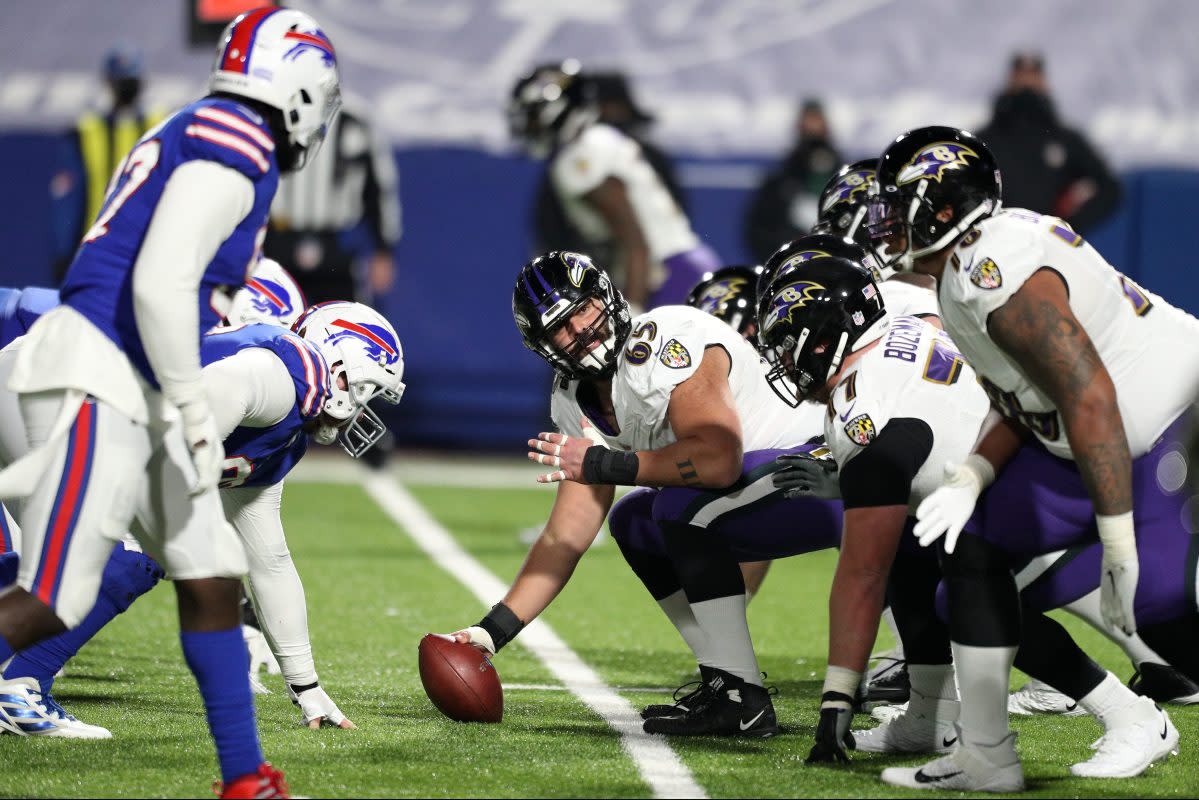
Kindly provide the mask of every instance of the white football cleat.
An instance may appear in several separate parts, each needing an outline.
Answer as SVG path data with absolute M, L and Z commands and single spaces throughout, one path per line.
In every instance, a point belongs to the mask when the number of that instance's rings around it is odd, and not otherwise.
M 1091 759 L 1071 766 L 1071 772 L 1076 776 L 1094 778 L 1130 778 L 1140 775 L 1154 763 L 1178 754 L 1179 733 L 1166 713 L 1147 698 L 1142 698 L 1137 701 L 1138 706 L 1143 703 L 1153 710 L 1145 709 L 1148 713 L 1140 721 L 1108 730 L 1092 747 L 1097 752 Z
M 1031 678 L 1023 687 L 1009 695 L 1008 706 L 1009 713 L 1024 716 L 1039 714 L 1060 714 L 1066 716 L 1083 716 L 1087 713 L 1077 702 L 1043 682 Z
M 39 736 L 59 738 L 94 739 L 109 739 L 113 736 L 107 729 L 81 722 L 66 711 L 49 695 L 43 698 L 38 681 L 26 677 L 0 683 L 0 731 L 21 736 Z
M 878 753 L 920 753 L 949 752 L 959 739 L 955 727 L 960 707 L 959 701 L 942 699 L 932 700 L 922 697 L 913 688 L 912 698 L 905 710 L 886 722 L 872 729 L 852 731 L 857 750 Z
M 894 720 L 906 712 L 908 706 L 907 702 L 902 704 L 877 706 L 870 710 L 870 716 L 880 723 L 887 723 Z
M 950 754 L 917 768 L 886 768 L 881 774 L 882 781 L 890 785 L 914 789 L 928 789 L 948 791 L 977 791 L 1003 793 L 1022 791 L 1025 787 L 1022 766 L 1015 748 L 1016 732 L 1011 732 L 995 745 L 981 746 L 969 743 L 962 739 L 960 726 L 955 726 L 959 744 Z

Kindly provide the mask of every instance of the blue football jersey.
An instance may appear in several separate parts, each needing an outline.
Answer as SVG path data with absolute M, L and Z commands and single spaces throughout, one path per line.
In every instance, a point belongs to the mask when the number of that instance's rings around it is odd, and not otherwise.
M 270 486 L 282 480 L 306 452 L 310 437 L 302 430 L 305 423 L 319 416 L 329 395 L 329 369 L 324 359 L 314 346 L 287 330 L 274 325 L 256 324 L 250 326 L 217 329 L 205 336 L 200 349 L 201 361 L 205 365 L 227 358 L 246 348 L 265 348 L 276 354 L 286 366 L 292 378 L 296 393 L 296 403 L 284 420 L 265 428 L 237 427 L 225 440 L 225 469 L 220 486 L 226 488 L 241 486 Z
M 30 326 L 43 314 L 60 304 L 59 291 L 51 289 L 31 287 L 23 289 L 0 288 L 0 349 L 27 332 Z
M 244 284 L 255 263 L 279 177 L 270 130 L 265 120 L 250 108 L 228 98 L 208 97 L 186 106 L 147 133 L 129 153 L 113 176 L 104 205 L 77 251 L 61 291 L 62 301 L 86 317 L 120 347 L 144 378 L 157 388 L 157 383 L 148 363 L 134 317 L 131 273 L 166 184 L 176 168 L 194 159 L 213 161 L 237 171 L 253 182 L 254 201 L 251 211 L 220 246 L 201 279 L 198 302 L 200 324 L 197 333 L 197 347 L 202 334 L 220 321 L 225 303 L 219 299 Z

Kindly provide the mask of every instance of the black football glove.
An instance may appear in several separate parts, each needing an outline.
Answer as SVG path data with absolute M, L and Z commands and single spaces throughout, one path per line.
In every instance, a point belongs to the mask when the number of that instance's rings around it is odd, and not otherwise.
M 807 764 L 845 762 L 850 760 L 847 751 L 855 749 L 856 745 L 850 729 L 853 713 L 853 699 L 839 692 L 826 692 L 822 698 L 820 717 L 815 737 L 816 740 L 806 760 Z
M 835 499 L 840 497 L 839 478 L 837 464 L 827 449 L 821 448 L 812 453 L 789 453 L 778 456 L 775 461 L 783 467 L 773 474 L 773 486 L 784 490 L 784 496 L 789 499 L 808 497 Z

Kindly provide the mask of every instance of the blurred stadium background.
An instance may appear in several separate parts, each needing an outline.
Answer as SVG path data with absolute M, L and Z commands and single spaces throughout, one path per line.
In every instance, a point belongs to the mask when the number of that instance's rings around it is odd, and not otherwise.
M 741 227 L 748 198 L 767 168 L 788 149 L 800 98 L 823 98 L 838 148 L 849 160 L 875 154 L 899 131 L 928 122 L 977 127 L 986 121 L 1013 51 L 1030 48 L 1045 54 L 1050 84 L 1061 118 L 1084 132 L 1122 177 L 1124 189 L 1119 211 L 1087 236 L 1120 270 L 1193 312 L 1199 311 L 1199 285 L 1190 238 L 1199 206 L 1199 4 L 1182 0 L 1016 0 L 1003 4 L 963 4 L 949 0 L 661 0 L 317 0 L 286 4 L 315 14 L 337 46 L 345 92 L 367 104 L 377 128 L 389 138 L 399 170 L 405 234 L 397 249 L 398 280 L 381 305 L 406 342 L 408 392 L 391 421 L 401 444 L 486 449 L 515 448 L 543 423 L 549 377 L 543 363 L 523 352 L 509 313 L 511 277 L 531 252 L 531 204 L 543 166 L 518 154 L 507 138 L 504 107 L 513 79 L 536 63 L 573 56 L 589 68 L 625 70 L 640 103 L 657 117 L 651 136 L 677 160 L 694 228 L 728 264 L 750 260 Z M 131 41 L 144 52 L 148 105 L 174 108 L 200 93 L 211 62 L 211 44 L 189 45 L 194 13 L 216 13 L 233 4 L 212 0 L 107 0 L 103 3 L 6 0 L 1 17 L 8 35 L 0 66 L 0 285 L 51 285 L 50 186 L 64 129 L 101 94 L 98 65 L 109 47 Z

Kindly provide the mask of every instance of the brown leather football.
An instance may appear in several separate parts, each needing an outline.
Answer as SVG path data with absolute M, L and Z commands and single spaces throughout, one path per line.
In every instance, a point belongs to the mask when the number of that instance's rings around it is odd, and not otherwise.
M 500 722 L 503 714 L 503 689 L 498 675 L 489 658 L 472 645 L 454 642 L 433 634 L 428 634 L 421 641 L 419 647 L 419 668 L 421 680 L 428 697 L 441 712 L 451 719 L 466 722 Z

